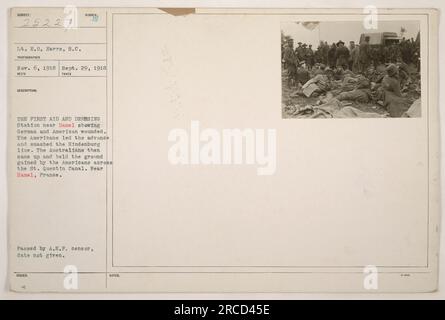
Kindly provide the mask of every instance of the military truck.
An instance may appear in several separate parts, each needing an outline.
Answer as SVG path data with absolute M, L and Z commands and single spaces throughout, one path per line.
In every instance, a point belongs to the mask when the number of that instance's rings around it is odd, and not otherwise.
M 400 42 L 401 38 L 394 32 L 382 32 L 380 33 L 365 33 L 361 34 L 359 43 L 363 43 L 364 42 L 366 37 L 369 37 L 370 40 L 369 43 L 372 46 L 388 46 L 392 44 L 397 44 Z

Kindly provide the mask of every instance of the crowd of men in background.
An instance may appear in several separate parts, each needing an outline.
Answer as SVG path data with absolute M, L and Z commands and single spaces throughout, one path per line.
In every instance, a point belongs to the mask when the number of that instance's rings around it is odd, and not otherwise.
M 415 64 L 418 70 L 420 69 L 420 44 L 412 38 L 408 40 L 404 38 L 399 42 L 389 45 L 370 46 L 369 41 L 371 40 L 367 36 L 362 43 L 357 44 L 353 41 L 349 41 L 349 47 L 341 40 L 330 45 L 326 42 L 320 41 L 318 48 L 314 50 L 311 44 L 307 45 L 306 43 L 298 42 L 295 48 L 293 38 L 288 37 L 282 43 L 282 59 L 284 68 L 288 70 L 288 74 L 291 79 L 296 72 L 298 68 L 303 65 L 310 71 L 315 64 L 319 64 L 332 69 L 341 68 L 344 70 L 350 70 L 355 73 L 365 73 L 368 67 L 372 65 L 376 68 L 378 65 L 392 63 L 396 63 Z

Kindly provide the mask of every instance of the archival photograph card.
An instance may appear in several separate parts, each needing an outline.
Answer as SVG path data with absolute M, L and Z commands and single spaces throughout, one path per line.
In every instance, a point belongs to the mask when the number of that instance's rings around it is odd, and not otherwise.
M 72 7 L 11 8 L 9 14 L 8 101 L 9 289 L 21 292 L 429 292 L 437 289 L 439 241 L 439 175 L 438 60 L 438 11 L 431 9 L 220 9 L 88 8 Z

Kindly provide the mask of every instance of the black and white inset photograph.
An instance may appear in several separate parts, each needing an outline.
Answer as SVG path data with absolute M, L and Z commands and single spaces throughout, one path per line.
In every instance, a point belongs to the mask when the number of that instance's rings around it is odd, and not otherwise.
M 421 117 L 421 88 L 420 25 L 418 21 L 379 21 L 376 29 L 366 29 L 362 21 L 336 21 L 322 22 L 282 21 L 281 26 L 282 108 L 282 118 L 400 118 Z

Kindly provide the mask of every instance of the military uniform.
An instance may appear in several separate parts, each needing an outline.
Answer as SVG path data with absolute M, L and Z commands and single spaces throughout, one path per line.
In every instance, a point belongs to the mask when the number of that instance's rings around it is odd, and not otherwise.
M 359 72 L 365 72 L 370 63 L 370 48 L 369 43 L 365 41 L 365 42 L 360 43 L 359 48 Z
M 312 49 L 311 45 L 307 50 L 306 53 L 306 62 L 309 70 L 311 70 L 313 65 L 314 65 L 314 61 L 315 59 L 314 55 L 315 55 L 313 50 Z
M 351 50 L 352 69 L 352 70 L 354 73 L 358 73 L 359 71 L 359 48 L 360 47 L 356 46 Z
M 335 45 L 333 44 L 330 48 L 327 53 L 327 63 L 330 68 L 334 68 L 336 64 L 336 51 L 337 49 Z
M 336 65 L 337 67 L 341 67 L 345 70 L 349 69 L 348 68 L 348 65 L 350 53 L 348 48 L 344 46 L 344 45 L 345 44 L 341 41 L 337 43 L 336 56 L 337 62 L 336 60 Z M 343 45 L 342 47 L 340 44 L 344 44 Z
M 296 80 L 297 76 L 296 71 L 297 71 L 297 67 L 296 66 L 297 60 L 295 54 L 293 50 L 290 46 L 286 46 L 284 50 L 283 61 L 284 59 L 284 67 L 287 71 L 288 81 L 288 85 L 291 86 L 292 82 L 292 80 Z

